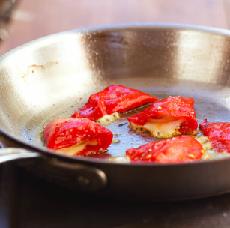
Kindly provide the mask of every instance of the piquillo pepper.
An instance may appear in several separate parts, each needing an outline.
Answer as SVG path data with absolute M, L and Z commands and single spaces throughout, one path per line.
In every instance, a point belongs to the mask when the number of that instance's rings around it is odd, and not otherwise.
M 168 139 L 164 139 L 148 143 L 137 148 L 131 148 L 126 151 L 126 156 L 128 156 L 131 161 L 136 162 L 145 161 L 143 162 L 164 163 L 177 163 L 188 162 L 201 159 L 203 150 L 202 146 L 194 137 L 190 136 L 179 136 Z
M 208 137 L 208 138 L 211 142 L 213 149 L 217 151 L 218 152 L 226 152 L 230 153 L 230 122 L 208 122 L 206 118 L 200 125 L 200 129 L 204 135 Z
M 111 85 L 101 91 L 90 96 L 87 103 L 78 111 L 77 111 L 71 116 L 74 118 L 79 117 L 88 118 L 91 120 L 95 121 L 101 118 L 106 115 L 110 115 L 117 112 L 120 113 L 126 112 L 133 109 L 155 101 L 157 100 L 157 98 L 149 95 L 138 90 L 126 87 L 122 85 Z
M 57 151 L 58 152 L 70 155 L 81 155 L 86 156 L 88 155 L 104 153 L 109 146 L 112 142 L 112 132 L 99 124 L 86 118 L 69 118 L 56 120 L 47 124 L 44 130 L 44 137 L 45 145 L 49 148 Z
M 170 96 L 170 97 L 160 100 L 156 101 L 143 111 L 132 116 L 128 118 L 131 128 L 137 131 L 147 131 L 153 136 L 159 138 L 168 138 L 179 135 L 186 134 L 193 134 L 197 128 L 198 124 L 196 118 L 196 113 L 194 107 L 194 98 L 182 97 L 178 96 L 174 97 Z

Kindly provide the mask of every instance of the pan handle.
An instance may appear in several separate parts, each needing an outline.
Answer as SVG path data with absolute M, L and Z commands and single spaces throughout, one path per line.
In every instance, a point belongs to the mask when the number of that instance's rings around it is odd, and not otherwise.
M 94 192 L 103 189 L 107 184 L 107 177 L 105 173 L 101 170 L 97 168 L 81 164 L 72 164 L 64 162 L 59 161 L 56 159 L 47 159 L 44 163 L 44 159 L 39 159 L 35 161 L 37 161 L 39 165 L 38 171 L 40 169 L 39 175 L 45 176 L 46 178 L 48 172 L 50 177 L 48 180 L 51 182 L 57 183 L 66 186 L 72 186 L 73 188 L 77 188 L 83 191 L 88 192 Z M 10 161 L 21 159 L 26 159 L 30 158 L 41 157 L 38 153 L 34 152 L 30 152 L 25 149 L 17 148 L 0 148 L 0 164 Z M 32 167 L 36 166 L 34 162 Z
M 74 164 L 63 162 L 53 158 L 54 159 L 35 159 L 35 161 L 30 161 L 33 162 L 33 167 L 36 171 L 36 164 L 40 165 L 38 169 L 40 174 L 44 172 L 42 176 L 47 176 L 47 172 L 50 177 L 49 179 L 60 184 L 62 183 L 67 186 L 73 185 L 72 186 L 87 192 L 94 192 L 103 189 L 107 184 L 107 177 L 105 173 L 101 170 L 95 167 L 83 164 Z M 26 159 L 31 158 L 42 157 L 41 155 L 35 152 L 31 152 L 25 148 L 20 148 L 21 145 L 15 144 L 5 137 L 0 134 L 0 164 L 10 161 L 21 159 Z
M 56 159 L 36 159 L 36 161 L 32 161 L 34 170 L 39 170 L 38 175 L 44 178 L 48 177 L 48 181 L 51 182 L 56 183 L 63 186 L 68 186 L 74 189 L 75 188 L 79 189 L 85 192 L 95 192 L 101 190 L 105 188 L 107 184 L 107 177 L 105 173 L 101 170 L 97 168 L 86 165 L 80 164 L 73 164 L 59 161 Z M 0 148 L 0 164 L 10 161 L 21 159 L 26 159 L 30 158 L 41 157 L 38 153 L 34 152 L 30 152 L 24 149 L 18 148 Z
M 39 154 L 38 154 L 34 152 L 30 152 L 24 149 L 18 148 L 1 148 L 0 151 L 0 164 L 10 161 L 21 159 L 30 158 L 39 157 Z

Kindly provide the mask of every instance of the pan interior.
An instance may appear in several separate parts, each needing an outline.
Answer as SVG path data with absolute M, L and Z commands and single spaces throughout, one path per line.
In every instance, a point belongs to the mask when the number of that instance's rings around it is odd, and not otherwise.
M 123 84 L 160 97 L 165 97 L 171 95 L 191 96 L 195 98 L 197 114 L 199 122 L 206 118 L 212 121 L 230 121 L 230 38 L 224 35 L 181 28 L 132 27 L 128 28 L 105 30 L 90 32 L 68 32 L 47 37 L 12 51 L 0 60 L 0 125 L 2 129 L 15 137 L 38 146 L 43 146 L 40 136 L 44 125 L 49 121 L 55 118 L 70 116 L 72 112 L 81 106 L 87 99 L 89 95 L 111 84 Z M 115 156 L 122 156 L 127 148 L 141 145 L 153 139 L 149 137 L 143 137 L 130 131 L 126 120 L 122 119 L 108 126 L 116 135 L 120 142 L 112 144 L 108 152 Z
M 211 121 L 229 121 L 229 114 L 230 110 L 226 103 L 223 99 L 217 99 L 225 96 L 221 90 L 212 88 L 212 90 L 205 90 L 206 85 L 201 86 L 196 84 L 192 85 L 184 82 L 180 85 L 175 85 L 168 88 L 155 83 L 157 85 L 153 87 L 136 86 L 141 84 L 141 82 L 136 84 L 128 83 L 120 80 L 118 81 L 111 81 L 111 84 L 115 84 L 119 83 L 134 87 L 141 90 L 159 97 L 162 98 L 166 97 L 170 95 L 174 95 L 191 96 L 195 98 L 197 115 L 199 122 L 201 122 L 206 118 Z M 155 140 L 151 137 L 146 135 L 145 136 L 137 134 L 130 129 L 126 118 L 123 118 L 107 126 L 113 133 L 115 139 L 118 139 L 118 142 L 112 144 L 109 148 L 108 152 L 114 156 L 123 156 L 126 150 L 126 149 L 139 146 L 143 144 Z M 42 146 L 41 133 L 45 124 L 49 121 L 56 118 L 63 117 L 69 117 L 74 110 L 75 105 L 70 105 L 70 107 L 65 108 L 63 112 L 62 111 L 55 113 L 55 111 L 50 111 L 50 116 L 47 116 L 47 118 L 36 119 L 32 119 L 26 123 L 25 127 L 22 129 L 21 133 L 23 137 L 26 141 L 31 141 L 36 144 Z M 143 79 L 141 76 L 140 79 L 143 84 Z M 145 84 L 149 84 L 148 79 Z

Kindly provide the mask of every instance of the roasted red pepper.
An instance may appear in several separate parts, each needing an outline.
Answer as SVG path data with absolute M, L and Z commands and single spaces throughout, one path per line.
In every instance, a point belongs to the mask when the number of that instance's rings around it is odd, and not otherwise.
M 209 136 L 208 137 L 211 142 L 213 149 L 214 149 L 218 152 L 226 152 L 230 153 L 230 122 L 209 122 L 206 120 L 204 120 L 203 123 L 200 124 L 200 129 L 205 136 Z
M 169 139 L 165 139 L 148 143 L 148 144 L 143 145 L 138 148 L 133 148 L 126 150 L 126 155 L 131 159 L 129 160 L 137 162 L 140 161 L 158 163 L 177 163 L 188 162 L 201 159 L 202 157 L 202 150 L 203 150 L 202 146 L 194 137 L 190 136 L 179 136 Z
M 125 112 L 138 107 L 157 100 L 157 98 L 149 95 L 138 90 L 126 87 L 122 85 L 112 85 L 99 92 L 90 96 L 87 103 L 78 111 L 71 116 L 74 118 L 79 117 L 88 118 L 95 121 L 104 116 L 105 115 L 109 115 L 116 112 L 121 113 Z
M 185 134 L 193 134 L 196 129 L 197 129 L 198 125 L 196 118 L 196 115 L 194 107 L 194 98 L 182 97 L 178 96 L 174 97 L 170 96 L 170 97 L 160 100 L 156 101 L 143 111 L 132 116 L 128 118 L 129 122 L 134 125 L 139 127 L 143 127 L 147 124 L 152 124 L 154 129 L 159 127 L 159 138 L 166 138 L 178 135 Z M 164 131 L 170 130 L 174 126 L 170 123 L 175 123 L 175 129 L 170 132 L 163 132 L 165 133 L 160 132 L 164 123 Z M 158 134 L 152 133 L 154 137 L 158 137 Z
M 101 153 L 105 151 L 109 146 L 112 142 L 112 132 L 104 127 L 88 119 L 84 118 L 68 118 L 66 119 L 62 119 L 56 120 L 47 124 L 44 130 L 44 138 L 45 144 L 48 148 L 56 150 L 62 153 L 65 153 L 71 155 L 89 155 Z

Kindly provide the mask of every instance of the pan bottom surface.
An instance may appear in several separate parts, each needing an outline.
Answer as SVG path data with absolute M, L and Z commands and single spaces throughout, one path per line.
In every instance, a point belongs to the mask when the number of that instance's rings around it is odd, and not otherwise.
M 230 89 L 206 83 L 197 83 L 190 81 L 168 81 L 164 82 L 155 79 L 142 77 L 138 78 L 132 78 L 128 77 L 117 80 L 111 80 L 108 84 L 123 84 L 132 87 L 161 98 L 169 96 L 184 96 L 193 97 L 195 100 L 195 106 L 199 123 L 207 118 L 210 121 L 230 121 Z M 31 116 L 31 118 L 21 130 L 21 135 L 27 142 L 31 142 L 39 146 L 43 146 L 42 137 L 41 138 L 44 125 L 48 122 L 56 118 L 65 117 L 69 117 L 74 111 L 79 104 L 75 104 L 79 97 L 76 97 L 71 99 L 66 99 L 66 101 L 59 103 L 58 101 L 44 111 L 35 116 Z M 108 152 L 113 156 L 123 156 L 126 150 L 131 147 L 137 147 L 150 141 L 155 140 L 152 137 L 135 134 L 128 126 L 128 121 L 124 118 L 121 119 L 107 126 L 114 134 L 117 141 L 110 146 Z M 83 97 L 82 101 L 85 102 L 88 97 Z M 105 85 L 105 83 L 101 87 L 102 89 Z

